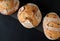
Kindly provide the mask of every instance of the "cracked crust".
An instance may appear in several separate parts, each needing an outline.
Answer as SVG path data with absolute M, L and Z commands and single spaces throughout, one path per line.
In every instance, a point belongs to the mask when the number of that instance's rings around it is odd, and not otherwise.
M 26 23 L 29 24 L 30 23 L 31 24 L 35 27 L 36 26 L 41 22 L 41 17 L 42 19 L 41 13 L 39 9 L 35 4 L 29 3 L 19 9 L 18 14 L 18 18 L 21 23 L 23 23 L 27 20 L 29 20 L 29 23 Z M 24 25 L 28 26 L 26 24 Z M 29 27 L 27 27 L 27 28 L 28 28 Z
M 50 13 L 46 15 L 43 21 L 43 26 L 44 32 L 47 38 L 51 40 L 55 40 L 59 38 L 60 38 L 60 20 L 59 16 L 55 13 Z
M 18 8 L 19 6 L 19 0 L 0 0 L 0 13 L 4 15 L 10 15 L 14 13 Z

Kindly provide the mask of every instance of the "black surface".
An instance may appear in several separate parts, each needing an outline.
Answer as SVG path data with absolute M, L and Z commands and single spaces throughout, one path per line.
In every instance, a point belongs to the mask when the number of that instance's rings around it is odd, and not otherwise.
M 44 36 L 44 34 L 39 31 L 35 29 L 27 29 L 22 26 L 17 20 L 9 16 L 6 16 L 0 15 L 0 41 L 40 41 L 41 39 L 41 41 L 45 40 L 49 40 Z
M 0 14 L 0 41 L 49 41 L 42 32 L 39 31 L 35 29 L 27 29 L 22 26 L 19 22 L 19 21 L 15 19 L 10 16 L 5 16 Z M 59 6 L 60 2 L 59 0 L 19 0 L 21 1 L 20 5 L 21 3 L 20 7 L 26 4 L 27 3 L 34 3 L 38 5 L 42 13 L 42 16 L 44 17 L 47 13 L 52 11 L 53 13 L 53 11 L 56 12 L 60 17 L 60 4 Z M 60 41 L 60 40 L 56 40 L 56 41 Z M 41 23 L 42 25 L 42 22 Z M 42 19 L 43 19 L 43 18 L 42 18 Z

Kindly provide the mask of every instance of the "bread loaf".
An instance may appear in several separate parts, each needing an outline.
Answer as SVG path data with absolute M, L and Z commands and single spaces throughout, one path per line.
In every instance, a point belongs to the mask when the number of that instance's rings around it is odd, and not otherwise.
M 59 38 L 60 38 L 60 19 L 58 15 L 56 13 L 52 12 L 50 13 L 48 13 L 44 18 L 43 22 L 43 26 L 44 32 L 47 38 L 51 40 L 55 40 Z
M 19 6 L 19 0 L 0 0 L 0 13 L 4 15 L 10 15 L 14 13 L 18 8 Z
M 37 5 L 36 5 L 32 3 L 30 3 L 26 4 L 26 5 L 21 7 L 18 12 L 18 15 L 17 16 L 19 21 L 24 27 L 29 28 L 33 28 L 37 26 L 41 21 L 42 16 L 40 11 Z

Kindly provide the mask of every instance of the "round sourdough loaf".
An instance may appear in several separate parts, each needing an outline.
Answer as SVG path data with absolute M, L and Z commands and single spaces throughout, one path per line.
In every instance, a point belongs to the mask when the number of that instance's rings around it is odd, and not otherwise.
M 0 13 L 4 15 L 10 15 L 14 13 L 18 8 L 19 6 L 19 0 L 0 0 Z
M 18 15 L 17 16 L 19 21 L 24 27 L 29 28 L 33 28 L 37 26 L 41 21 L 42 16 L 40 11 L 37 5 L 36 5 L 32 3 L 30 3 L 26 4 L 26 5 L 21 7 L 18 12 Z

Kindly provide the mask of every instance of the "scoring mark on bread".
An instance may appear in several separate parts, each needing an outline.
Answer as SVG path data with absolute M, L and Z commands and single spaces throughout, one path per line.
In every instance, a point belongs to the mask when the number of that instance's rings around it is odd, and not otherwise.
M 59 23 L 56 25 L 60 25 Z
M 19 11 L 20 16 L 25 9 L 24 5 L 23 8 L 22 6 L 19 10 Z
M 53 24 L 48 23 L 47 26 L 53 27 Z
M 25 19 L 30 21 L 31 23 L 32 21 L 32 19 L 27 17 Z
M 60 23 L 51 21 L 51 22 L 48 23 L 47 26 L 58 28 L 60 27 Z
M 50 36 L 48 37 L 52 38 L 52 34 L 50 33 L 49 32 Z
M 55 14 L 47 14 L 47 17 L 53 18 L 57 18 L 57 15 Z

